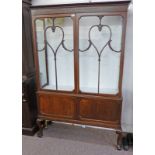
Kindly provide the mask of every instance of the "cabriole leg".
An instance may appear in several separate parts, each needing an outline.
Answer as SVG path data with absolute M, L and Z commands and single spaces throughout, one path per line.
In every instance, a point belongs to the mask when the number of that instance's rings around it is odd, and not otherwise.
M 42 137 L 43 135 L 43 129 L 45 126 L 45 120 L 39 119 L 37 119 L 37 124 L 39 128 L 39 130 L 37 134 L 38 137 Z
M 116 131 L 116 134 L 118 134 L 117 141 L 117 150 L 121 150 L 122 148 L 122 132 L 120 131 Z

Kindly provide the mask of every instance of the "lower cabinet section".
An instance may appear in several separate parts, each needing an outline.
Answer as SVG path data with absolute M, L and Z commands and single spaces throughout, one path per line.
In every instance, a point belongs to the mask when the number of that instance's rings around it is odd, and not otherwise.
M 48 93 L 44 92 L 42 93 L 38 93 L 39 112 L 39 116 L 53 120 L 57 120 L 70 122 L 84 124 L 94 125 L 99 126 L 116 128 L 120 126 L 121 112 L 121 103 L 122 103 L 121 99 L 108 99 L 103 97 L 99 97 L 91 96 L 91 97 L 76 95 L 68 94 Z

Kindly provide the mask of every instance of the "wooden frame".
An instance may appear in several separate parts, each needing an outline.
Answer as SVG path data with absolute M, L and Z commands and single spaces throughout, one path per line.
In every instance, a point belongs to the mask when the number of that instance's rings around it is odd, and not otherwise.
M 36 73 L 37 89 L 38 111 L 39 109 L 38 117 L 38 121 L 44 120 L 46 119 L 50 120 L 63 121 L 72 123 L 83 124 L 112 128 L 118 131 L 121 131 L 121 123 L 122 91 L 122 87 L 123 67 L 124 61 L 125 39 L 126 29 L 127 15 L 127 11 L 128 5 L 130 1 L 123 2 L 105 3 L 83 4 L 56 5 L 52 6 L 31 6 L 32 19 L 33 39 L 33 44 L 35 59 Z M 121 47 L 120 69 L 119 78 L 119 92 L 113 95 L 111 94 L 83 93 L 81 93 L 79 87 L 79 20 L 82 16 L 86 16 L 90 16 L 95 15 L 118 16 L 122 16 L 123 20 L 122 38 Z M 45 90 L 40 87 L 39 76 L 39 67 L 37 51 L 36 45 L 35 22 L 36 18 L 55 17 L 64 17 L 68 16 L 72 18 L 73 22 L 74 47 L 74 91 L 70 92 L 69 91 L 65 91 Z M 61 106 L 65 106 L 63 110 Z M 59 104 L 60 106 L 55 109 Z M 39 135 L 43 135 L 40 132 Z M 42 132 L 42 128 L 40 131 Z M 39 126 L 43 127 L 42 125 Z
M 37 40 L 36 42 L 36 35 L 35 28 L 36 26 L 35 21 L 38 19 L 42 19 L 52 17 L 60 18 L 61 17 L 70 17 L 73 21 L 73 37 L 74 39 L 76 34 L 75 31 L 75 21 L 74 17 L 75 19 L 75 14 L 54 14 L 50 15 L 43 15 L 32 17 L 33 22 L 33 26 L 32 28 L 34 33 L 33 34 L 34 37 L 33 38 L 34 45 L 35 59 L 35 65 L 37 69 L 36 70 L 36 74 L 38 78 L 36 79 L 37 81 L 37 86 L 38 90 L 43 90 L 48 91 L 55 92 L 55 90 L 51 90 L 47 89 L 46 90 L 41 88 L 40 84 L 39 75 L 39 67 L 38 56 L 38 52 L 36 44 Z M 73 91 L 64 91 L 58 90 L 56 91 L 61 93 L 62 92 L 71 93 L 75 93 L 76 89 L 76 80 L 77 82 L 75 73 L 77 72 L 74 72 L 74 89 Z M 46 68 L 47 82 L 48 80 L 48 72 L 47 57 L 47 53 L 45 53 L 46 55 Z M 74 54 L 74 61 L 76 61 L 75 51 Z M 75 66 L 74 71 L 75 71 L 76 67 Z M 47 85 L 47 84 L 43 86 L 43 87 Z

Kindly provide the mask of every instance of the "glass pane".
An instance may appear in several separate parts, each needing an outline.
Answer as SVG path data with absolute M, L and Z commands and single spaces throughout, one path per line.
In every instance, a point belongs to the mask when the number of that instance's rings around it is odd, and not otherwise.
M 73 36 L 73 26 L 72 19 L 69 17 L 65 17 L 63 18 L 47 18 L 43 19 L 45 27 L 44 26 L 43 39 L 45 35 L 45 45 L 44 43 L 46 54 L 47 52 L 47 60 L 48 84 L 43 87 L 44 89 L 59 90 L 70 91 L 74 90 L 74 65 Z M 43 56 L 42 59 L 44 59 Z
M 120 64 L 121 49 L 122 27 L 122 17 L 120 16 L 85 16 L 80 18 L 79 25 L 79 61 L 80 67 L 79 65 L 80 79 L 80 90 L 83 92 L 95 93 L 110 94 L 114 94 L 118 93 L 119 74 Z
M 46 70 L 47 72 L 46 63 L 46 59 L 44 47 L 44 31 L 43 20 L 36 20 L 36 28 L 37 44 L 38 53 L 39 65 L 39 73 L 40 83 L 41 87 L 42 87 L 47 84 L 47 75 Z

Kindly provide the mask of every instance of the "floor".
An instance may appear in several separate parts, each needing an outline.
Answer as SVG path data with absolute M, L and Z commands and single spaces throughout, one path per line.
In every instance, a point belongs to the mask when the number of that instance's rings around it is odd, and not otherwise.
M 44 135 L 42 138 L 38 138 L 37 135 L 31 136 L 27 136 L 23 135 L 22 138 L 22 143 L 23 147 L 22 151 L 22 155 L 131 155 L 133 154 L 132 149 L 132 148 L 128 151 L 118 151 L 115 149 L 116 141 L 116 135 L 114 131 L 105 130 L 99 129 L 88 128 L 88 127 L 84 128 L 77 126 L 60 124 L 58 123 L 53 123 L 52 125 L 48 126 L 48 128 L 44 130 Z

